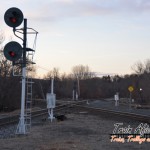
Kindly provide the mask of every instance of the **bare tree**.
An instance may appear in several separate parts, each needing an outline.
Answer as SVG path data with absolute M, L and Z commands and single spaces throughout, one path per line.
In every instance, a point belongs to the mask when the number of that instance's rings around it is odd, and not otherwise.
M 11 62 L 6 59 L 3 54 L 3 43 L 5 39 L 4 33 L 1 31 L 0 34 L 0 77 L 4 77 L 12 75 L 12 73 Z
M 136 74 L 143 74 L 145 69 L 145 68 L 144 64 L 140 61 L 136 62 L 131 68 Z
M 145 61 L 145 65 L 144 72 L 146 73 L 150 73 L 150 59 L 148 59 Z
M 12 66 L 11 62 L 6 60 L 7 59 L 3 59 L 2 61 L 1 59 L 0 70 L 0 75 L 1 77 L 5 77 L 12 76 L 12 67 L 10 66 Z
M 77 65 L 78 66 L 74 66 L 72 69 L 72 73 L 74 78 L 83 79 L 88 79 L 94 76 L 93 75 L 93 74 L 90 69 L 89 66 Z
M 55 68 L 54 66 L 53 70 L 51 70 L 43 77 L 46 78 L 53 78 L 57 79 L 60 78 L 59 68 Z
M 4 34 L 1 30 L 0 32 L 0 46 L 2 46 L 3 41 L 4 43 L 5 38 Z M 0 47 L 0 49 L 1 49 L 1 48 Z
M 139 74 L 150 73 L 150 59 L 148 59 L 143 63 L 139 61 L 134 64 L 131 68 L 131 69 L 135 71 L 136 74 Z

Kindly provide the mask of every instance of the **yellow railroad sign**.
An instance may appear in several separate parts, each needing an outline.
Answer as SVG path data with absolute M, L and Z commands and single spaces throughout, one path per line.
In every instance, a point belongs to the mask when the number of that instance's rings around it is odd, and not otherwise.
M 128 88 L 129 92 L 133 92 L 134 90 L 133 86 L 129 86 Z

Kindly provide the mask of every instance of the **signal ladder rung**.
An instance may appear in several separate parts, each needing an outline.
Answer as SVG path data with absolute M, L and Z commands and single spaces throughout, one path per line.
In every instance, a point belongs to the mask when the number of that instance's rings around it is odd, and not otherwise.
M 30 91 L 29 93 L 28 91 L 27 96 L 33 95 L 32 94 Z M 29 99 L 28 97 L 26 98 Z
M 31 99 L 29 102 L 29 99 L 26 103 L 27 105 L 25 106 L 31 106 L 32 102 Z M 27 107 L 26 109 L 32 109 L 28 107 Z
M 26 127 L 30 128 L 30 123 L 25 125 L 27 126 Z M 29 132 L 28 131 L 28 133 L 29 133 Z
M 31 99 L 27 99 L 27 102 L 25 103 L 30 104 L 32 103 L 32 100 Z
M 32 93 L 27 93 L 27 95 L 32 95 Z
M 28 118 L 29 120 L 31 115 L 27 114 L 26 114 L 25 116 L 27 121 Z
M 30 54 L 30 56 L 34 54 L 31 53 L 26 54 L 29 56 Z
M 32 120 L 30 118 L 26 118 L 26 123 L 30 122 Z
M 30 119 L 31 115 L 29 116 L 28 114 L 26 117 L 26 120 L 32 120 Z
M 31 120 L 30 117 L 26 117 L 26 120 L 29 120 L 27 121 Z
M 32 87 L 32 85 L 28 85 L 28 88 Z
M 26 113 L 29 113 L 31 110 L 32 109 L 26 109 Z
M 30 111 L 32 110 L 26 110 L 26 117 L 29 115 L 31 115 Z
M 30 83 L 33 84 L 35 82 L 30 81 L 26 81 L 26 83 Z

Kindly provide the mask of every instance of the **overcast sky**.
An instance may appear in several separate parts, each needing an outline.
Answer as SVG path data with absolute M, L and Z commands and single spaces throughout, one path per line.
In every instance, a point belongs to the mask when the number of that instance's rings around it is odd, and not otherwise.
M 24 15 L 24 17 L 28 19 L 28 27 L 32 27 L 39 32 L 37 40 L 35 59 L 37 66 L 50 70 L 56 67 L 62 72 L 70 73 L 72 67 L 80 64 L 89 66 L 93 72 L 114 73 L 121 75 L 132 73 L 131 66 L 138 61 L 144 62 L 145 60 L 150 58 L 150 0 L 6 0 L 0 3 L 0 30 L 4 32 L 8 41 L 11 35 L 15 39 L 12 33 L 12 29 L 5 24 L 3 17 L 6 10 L 11 7 L 17 7 L 21 9 Z M 28 38 L 29 47 L 33 47 L 33 42 L 34 36 L 29 35 Z M 38 74 L 45 74 L 48 72 L 38 67 Z M 22 28 L 21 24 L 18 28 Z

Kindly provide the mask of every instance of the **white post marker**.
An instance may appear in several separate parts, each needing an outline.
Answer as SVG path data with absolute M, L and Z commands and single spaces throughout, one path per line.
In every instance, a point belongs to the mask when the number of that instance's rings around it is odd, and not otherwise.
M 53 113 L 53 111 L 54 107 L 55 109 L 56 101 L 56 96 L 53 92 L 53 88 L 54 82 L 53 84 L 54 80 L 52 77 L 51 82 L 51 93 L 47 93 L 46 97 L 47 103 L 48 115 L 49 115 L 48 119 L 51 119 L 51 123 L 54 118 Z
M 114 96 L 115 102 L 115 106 L 119 106 L 119 93 L 116 93 Z
M 72 93 L 72 99 L 75 100 L 75 90 L 73 90 Z
M 76 96 L 76 100 L 78 100 L 78 93 L 76 91 L 76 95 L 74 96 Z

